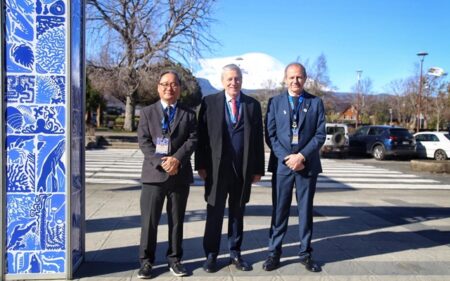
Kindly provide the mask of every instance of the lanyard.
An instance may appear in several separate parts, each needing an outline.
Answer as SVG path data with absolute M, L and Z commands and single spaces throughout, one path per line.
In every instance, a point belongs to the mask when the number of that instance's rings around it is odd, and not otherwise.
M 298 113 L 300 110 L 301 105 L 303 101 L 303 95 L 300 96 L 298 102 L 297 106 L 294 109 L 294 104 L 293 97 L 289 95 L 288 94 L 289 101 L 292 111 L 292 117 L 293 121 L 292 124 L 292 128 L 296 128 L 297 127 L 297 123 Z
M 239 102 L 236 98 L 237 114 L 238 112 L 237 121 L 236 118 L 232 112 L 231 105 L 230 107 L 229 101 L 227 101 L 225 102 L 232 124 L 236 124 L 239 120 L 240 116 L 240 100 Z
M 167 134 L 169 131 L 169 126 L 172 121 L 173 121 L 176 111 L 176 106 L 172 107 L 170 105 L 166 107 L 166 109 L 163 108 L 163 114 L 164 116 L 161 122 L 162 124 L 162 128 L 163 134 Z M 168 116 L 167 111 L 169 111 L 169 115 Z M 169 108 L 172 108 L 172 110 L 169 110 Z

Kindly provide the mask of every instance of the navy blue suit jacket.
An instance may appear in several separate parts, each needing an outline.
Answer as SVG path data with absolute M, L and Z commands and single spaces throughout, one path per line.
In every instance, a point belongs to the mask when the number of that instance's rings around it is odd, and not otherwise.
M 306 158 L 305 169 L 298 172 L 303 175 L 311 176 L 316 175 L 322 172 L 319 151 L 324 142 L 326 137 L 325 124 L 325 115 L 323 102 L 320 98 L 303 91 L 303 100 L 299 115 L 299 143 L 297 151 L 292 151 L 291 141 L 292 137 L 291 122 L 291 110 L 287 91 L 277 96 L 273 97 L 267 112 L 267 126 L 266 130 L 271 146 L 273 152 L 278 159 L 277 174 L 288 175 L 293 172 L 283 163 L 283 159 L 287 156 L 294 153 L 300 153 Z

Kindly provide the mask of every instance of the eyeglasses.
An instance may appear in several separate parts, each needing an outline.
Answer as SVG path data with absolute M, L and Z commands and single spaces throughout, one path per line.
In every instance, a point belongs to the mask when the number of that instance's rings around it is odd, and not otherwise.
M 179 84 L 173 82 L 171 83 L 159 83 L 159 85 L 166 89 L 166 88 L 170 88 L 169 87 L 173 89 L 175 89 L 179 87 Z

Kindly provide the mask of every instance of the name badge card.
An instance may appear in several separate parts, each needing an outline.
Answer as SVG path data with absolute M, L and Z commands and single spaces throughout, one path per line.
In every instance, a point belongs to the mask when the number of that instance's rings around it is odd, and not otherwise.
M 297 126 L 296 127 L 296 123 L 295 120 L 292 126 L 292 139 L 291 144 L 294 145 L 298 145 L 299 141 L 299 134 L 298 136 L 299 130 Z
M 165 137 L 158 137 L 157 140 L 156 145 L 156 149 L 155 154 L 166 156 L 169 152 L 169 139 Z

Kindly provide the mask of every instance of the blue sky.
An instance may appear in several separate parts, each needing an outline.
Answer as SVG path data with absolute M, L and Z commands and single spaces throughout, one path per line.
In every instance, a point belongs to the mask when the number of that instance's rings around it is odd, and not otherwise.
M 393 80 L 406 78 L 414 74 L 419 61 L 418 52 L 425 51 L 429 53 L 424 62 L 424 70 L 436 66 L 443 68 L 446 72 L 450 72 L 450 0 L 311 0 L 307 1 L 301 0 L 219 0 L 213 16 L 217 21 L 212 27 L 212 33 L 221 42 L 221 46 L 217 46 L 214 53 L 203 54 L 205 58 L 235 56 L 251 52 L 262 52 L 274 57 L 285 64 L 300 58 L 300 62 L 313 61 L 322 53 L 326 56 L 330 80 L 339 91 L 349 91 L 356 82 L 356 70 L 362 70 L 362 78 L 372 78 L 374 92 L 386 92 L 387 84 Z

